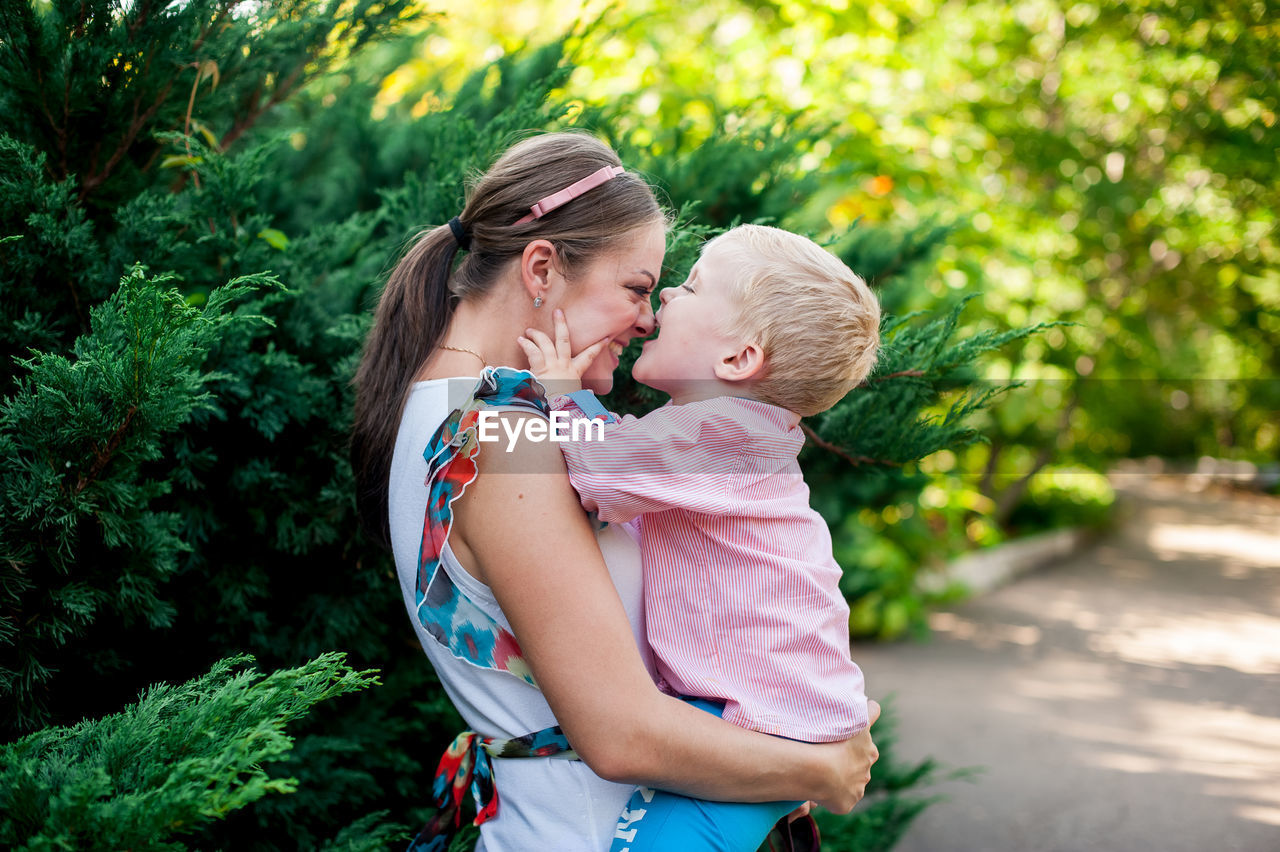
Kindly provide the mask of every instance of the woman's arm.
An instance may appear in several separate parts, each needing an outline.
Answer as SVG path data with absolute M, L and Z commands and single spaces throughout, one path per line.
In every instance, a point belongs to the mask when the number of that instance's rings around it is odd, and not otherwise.
M 731 801 L 813 800 L 835 812 L 848 812 L 860 799 L 878 753 L 867 731 L 844 743 L 805 744 L 748 731 L 722 721 L 657 691 L 642 663 L 627 617 L 605 566 L 589 524 L 568 481 L 557 443 L 521 441 L 510 454 L 499 443 L 484 447 L 478 457 L 480 474 L 456 503 L 451 544 L 468 569 L 493 590 L 551 708 L 573 746 L 597 774 L 611 780 L 657 787 L 702 798 Z

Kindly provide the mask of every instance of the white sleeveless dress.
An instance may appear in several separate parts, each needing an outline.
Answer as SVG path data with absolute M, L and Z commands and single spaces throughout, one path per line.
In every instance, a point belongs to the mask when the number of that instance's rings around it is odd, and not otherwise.
M 512 738 L 550 727 L 557 723 L 541 692 L 511 673 L 478 667 L 452 654 L 423 628 L 416 615 L 415 590 L 420 546 L 428 499 L 424 450 L 443 420 L 470 395 L 479 379 L 457 378 L 420 382 L 413 386 L 400 423 L 389 481 L 389 523 L 395 563 L 410 621 L 447 694 L 469 727 L 485 736 Z M 525 852 L 549 848 L 569 852 L 601 852 L 609 847 L 618 816 L 635 787 L 601 780 L 583 762 L 549 758 L 496 758 L 491 762 L 500 802 L 498 816 L 481 825 L 481 840 L 476 849 L 486 852 Z M 653 674 L 653 665 L 644 634 L 642 579 L 638 545 L 625 528 L 610 524 L 596 536 L 647 667 Z M 441 567 L 468 598 L 505 628 L 510 628 L 490 589 L 465 571 L 446 542 Z M 423 756 L 430 766 L 437 756 Z

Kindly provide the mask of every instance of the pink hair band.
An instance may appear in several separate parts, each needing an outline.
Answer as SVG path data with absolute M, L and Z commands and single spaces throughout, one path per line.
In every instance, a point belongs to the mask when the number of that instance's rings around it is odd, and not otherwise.
M 620 166 L 605 166 L 565 188 L 541 199 L 531 207 L 531 212 L 513 224 L 520 225 L 536 220 L 592 189 L 624 173 L 625 169 Z

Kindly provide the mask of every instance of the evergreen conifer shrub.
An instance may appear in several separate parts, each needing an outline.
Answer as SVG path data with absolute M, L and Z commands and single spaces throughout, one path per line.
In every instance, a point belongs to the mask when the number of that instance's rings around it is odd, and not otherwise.
M 289 793 L 296 789 L 296 779 L 269 776 L 262 764 L 282 761 L 293 744 L 284 728 L 318 703 L 377 684 L 374 672 L 351 670 L 342 654 L 330 653 L 296 668 L 262 675 L 244 666 L 253 660 L 245 655 L 219 661 L 210 671 L 181 686 L 152 686 L 138 701 L 115 714 L 66 728 L 49 727 L 0 747 L 0 845 L 7 849 L 117 849 L 180 850 L 188 847 L 181 841 L 207 824 L 272 793 Z M 377 849 L 387 840 L 385 832 L 371 831 L 346 848 Z
M 49 693 L 65 658 L 76 657 L 76 670 L 89 668 L 97 677 L 115 675 L 120 669 L 109 634 L 93 629 L 102 620 L 157 630 L 171 627 L 178 611 L 163 587 L 177 569 L 179 555 L 191 549 L 179 536 L 180 518 L 172 512 L 157 511 L 155 501 L 173 488 L 163 470 L 148 466 L 162 457 L 170 434 L 213 405 L 207 385 L 222 376 L 200 369 L 207 350 L 232 324 L 262 322 L 262 318 L 232 313 L 227 306 L 268 278 L 239 279 L 215 291 L 202 310 L 189 306 L 180 292 L 164 287 L 168 276 L 147 277 L 142 267 L 134 267 L 107 301 L 91 309 L 90 333 L 78 339 L 69 355 L 36 353 L 21 362 L 15 392 L 0 405 L 0 647 L 0 687 L 8 697 L 3 722 L 8 730 L 29 729 L 49 719 Z M 69 677 L 62 688 L 78 690 L 82 686 Z

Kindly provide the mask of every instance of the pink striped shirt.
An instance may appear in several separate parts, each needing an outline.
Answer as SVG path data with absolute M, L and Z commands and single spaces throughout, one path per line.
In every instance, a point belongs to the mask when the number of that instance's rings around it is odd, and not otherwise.
M 725 701 L 723 718 L 745 728 L 810 742 L 846 740 L 869 724 L 863 676 L 849 655 L 848 606 L 838 587 L 840 577 L 826 523 L 809 505 L 809 493 L 796 458 L 804 440 L 796 413 L 754 400 L 723 397 L 678 406 L 669 404 L 639 419 L 628 415 L 604 428 L 604 440 L 561 442 L 570 476 L 584 506 L 606 522 L 625 522 L 640 516 L 647 632 L 663 687 L 676 694 Z M 572 401 L 561 396 L 552 402 L 554 408 L 582 413 Z

